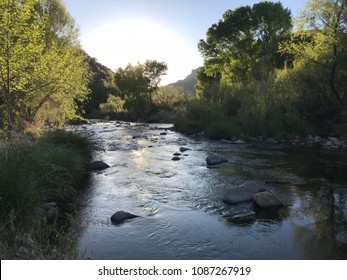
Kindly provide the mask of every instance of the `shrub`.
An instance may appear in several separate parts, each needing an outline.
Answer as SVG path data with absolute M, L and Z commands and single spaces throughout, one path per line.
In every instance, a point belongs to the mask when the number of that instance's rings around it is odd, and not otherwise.
M 86 173 L 86 168 L 87 164 L 90 160 L 93 146 L 88 138 L 70 132 L 56 131 L 47 134 L 36 142 L 28 143 L 20 143 L 2 148 L 0 151 L 0 209 L 4 215 L 0 219 L 5 219 L 13 210 L 16 216 L 21 217 L 36 215 L 39 208 L 44 202 L 55 201 L 70 200 L 72 194 L 80 181 Z

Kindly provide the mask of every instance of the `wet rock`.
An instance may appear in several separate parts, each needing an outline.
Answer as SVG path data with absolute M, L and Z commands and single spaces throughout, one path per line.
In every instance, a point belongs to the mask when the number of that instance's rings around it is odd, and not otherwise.
M 266 192 L 261 192 L 254 195 L 253 194 L 253 198 L 255 205 L 261 208 L 280 207 L 284 206 L 283 205 L 283 204 L 277 196 L 270 191 L 264 191 Z
M 313 142 L 316 144 L 321 144 L 322 140 L 321 137 L 316 135 L 317 136 L 313 136 Z
M 113 224 L 118 224 L 122 223 L 127 220 L 132 219 L 139 217 L 139 216 L 126 212 L 122 211 L 118 211 L 112 215 L 111 220 Z
M 246 142 L 242 140 L 238 140 L 233 142 L 235 144 L 245 144 Z
M 50 221 L 54 220 L 59 214 L 59 209 L 56 203 L 54 202 L 49 202 L 51 203 L 47 203 L 41 206 L 41 208 L 45 217 Z
M 227 222 L 232 223 L 230 224 L 244 225 L 248 225 L 254 222 L 254 221 L 256 217 L 256 213 L 253 211 L 245 211 L 231 215 L 227 217 Z
M 102 161 L 96 161 L 92 163 L 91 163 L 88 169 L 91 170 L 102 170 L 106 169 L 110 167 L 109 165 Z
M 189 148 L 181 147 L 180 149 L 180 153 L 181 151 L 182 153 L 190 150 Z
M 181 160 L 181 158 L 177 156 L 176 156 L 172 158 L 172 161 L 177 161 Z
M 167 135 L 167 132 L 163 132 L 161 133 L 159 134 L 163 136 Z
M 181 156 L 181 153 L 175 153 L 172 155 L 177 156 Z
M 224 195 L 223 199 L 221 200 L 225 203 L 230 204 L 236 204 L 244 202 L 252 201 L 253 200 L 253 196 L 258 193 L 266 190 L 264 186 L 255 182 L 247 182 L 243 184 L 238 186 L 229 188 Z
M 206 159 L 207 166 L 209 167 L 213 166 L 217 166 L 223 163 L 227 163 L 228 161 L 228 159 L 224 158 L 226 157 L 215 155 L 209 155 Z

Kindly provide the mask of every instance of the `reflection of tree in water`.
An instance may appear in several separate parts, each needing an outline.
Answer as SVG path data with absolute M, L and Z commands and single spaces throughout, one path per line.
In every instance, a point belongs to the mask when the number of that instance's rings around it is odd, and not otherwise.
M 346 202 L 347 202 L 345 190 L 337 188 L 336 189 L 323 187 L 317 192 L 308 192 L 303 196 L 299 196 L 301 200 L 301 206 L 297 210 L 294 217 L 296 226 L 294 228 L 294 238 L 299 250 L 303 252 L 304 258 L 311 259 L 347 259 L 347 241 Z

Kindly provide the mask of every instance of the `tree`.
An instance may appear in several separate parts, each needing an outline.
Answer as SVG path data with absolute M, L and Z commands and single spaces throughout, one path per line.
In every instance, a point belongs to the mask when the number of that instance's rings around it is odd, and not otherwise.
M 115 83 L 115 73 L 111 70 L 105 66 L 97 62 L 97 60 L 88 56 L 88 62 L 90 69 L 92 73 L 92 78 L 87 86 L 90 90 L 90 94 L 88 100 L 84 103 L 79 105 L 80 108 L 84 109 L 84 114 L 89 115 L 98 110 L 100 105 L 106 103 L 108 99 L 109 95 L 116 95 L 117 93 Z
M 198 47 L 205 60 L 205 73 L 212 76 L 220 72 L 224 79 L 232 83 L 243 83 L 250 80 L 263 80 L 267 78 L 268 74 L 276 68 L 283 67 L 285 58 L 278 55 L 278 44 L 289 37 L 291 29 L 291 14 L 289 10 L 284 8 L 281 3 L 263 2 L 251 6 L 240 7 L 234 10 L 229 10 L 224 13 L 223 18 L 216 24 L 214 24 L 207 30 L 207 40 L 200 40 Z
M 334 99 L 340 109 L 346 108 L 344 99 L 346 83 L 340 83 L 346 79 L 346 73 L 347 67 L 346 63 L 347 57 L 347 0 L 310 0 L 298 20 L 297 31 L 293 34 L 291 42 L 283 44 L 281 48 L 282 52 L 289 52 L 295 56 L 296 64 L 313 64 L 323 72 L 322 76 L 328 77 L 327 86 L 323 78 L 320 82 L 323 88 L 329 88 L 328 94 L 333 101 Z
M 144 63 L 135 65 L 129 64 L 125 69 L 119 68 L 115 75 L 116 84 L 120 96 L 125 99 L 124 108 L 130 112 L 136 119 L 139 118 L 147 117 L 151 111 L 153 104 L 152 95 L 159 87 L 161 76 L 165 75 L 167 68 L 167 63 L 150 60 L 148 60 Z
M 0 96 L 6 108 L 8 137 L 11 138 L 12 131 L 19 126 L 20 119 L 30 122 L 34 121 L 40 111 L 44 108 L 58 111 L 59 118 L 71 117 L 75 110 L 75 101 L 84 99 L 88 91 L 86 86 L 89 78 L 89 73 L 84 56 L 78 43 L 76 29 L 72 27 L 72 20 L 60 0 L 49 0 L 45 1 L 33 0 L 0 0 Z M 62 14 L 66 16 L 60 22 L 59 19 Z M 69 23 L 64 22 L 69 16 Z
M 39 14 L 35 11 L 34 6 L 38 1 L 36 0 L 21 1 L 9 0 L 0 0 L 0 71 L 1 79 L 0 96 L 6 108 L 8 137 L 11 138 L 11 133 L 15 124 L 20 107 L 25 105 L 22 97 L 27 93 L 31 93 L 34 89 L 30 82 L 33 76 L 38 76 L 38 70 L 35 66 L 40 62 L 42 53 L 44 49 L 44 32 L 43 25 L 39 23 Z

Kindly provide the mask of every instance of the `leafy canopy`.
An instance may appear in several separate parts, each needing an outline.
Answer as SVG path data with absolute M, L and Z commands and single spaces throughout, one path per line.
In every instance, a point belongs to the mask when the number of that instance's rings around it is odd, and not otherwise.
M 24 1 L 18 0 L 0 0 L 0 97 L 7 116 L 7 131 L 11 132 L 25 122 L 31 122 L 40 120 L 50 122 L 61 122 L 65 119 L 73 116 L 76 109 L 75 101 L 85 99 L 88 93 L 87 84 L 89 77 L 89 71 L 86 64 L 84 55 L 77 40 L 77 30 L 71 17 L 60 0 L 28 0 Z
M 139 63 L 136 65 L 129 64 L 125 69 L 119 68 L 116 73 L 115 77 L 117 88 L 121 97 L 125 99 L 124 108 L 130 112 L 135 118 L 140 118 L 148 116 L 153 106 L 152 94 L 158 89 L 162 76 L 166 74 L 167 68 L 168 70 L 166 63 L 153 60 L 148 60 L 141 64 Z
M 291 15 L 290 10 L 283 8 L 282 3 L 262 2 L 251 6 L 240 7 L 234 10 L 229 10 L 224 13 L 223 17 L 218 23 L 214 24 L 208 29 L 206 40 L 200 40 L 198 47 L 205 60 L 205 73 L 212 76 L 220 72 L 228 82 L 243 82 L 255 79 L 258 80 L 266 79 L 270 69 L 283 67 L 286 58 L 278 54 L 278 44 L 288 38 L 292 27 L 291 22 Z

